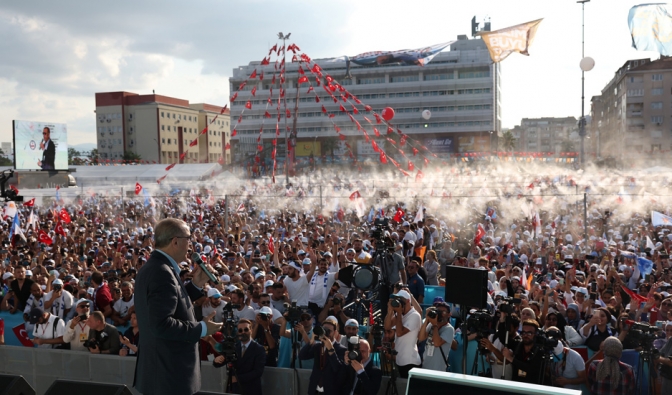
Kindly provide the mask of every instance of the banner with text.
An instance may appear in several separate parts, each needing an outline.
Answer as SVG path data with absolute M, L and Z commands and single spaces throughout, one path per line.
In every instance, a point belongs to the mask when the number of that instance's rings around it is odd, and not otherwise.
M 483 31 L 479 33 L 486 45 L 490 53 L 492 61 L 495 63 L 502 61 L 512 53 L 517 52 L 525 55 L 529 55 L 528 50 L 532 43 L 539 25 L 542 19 L 533 21 L 510 27 L 490 32 Z

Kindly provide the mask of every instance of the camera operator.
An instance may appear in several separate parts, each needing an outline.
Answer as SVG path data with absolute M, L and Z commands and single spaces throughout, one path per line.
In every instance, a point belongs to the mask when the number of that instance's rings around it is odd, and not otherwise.
M 586 382 L 585 364 L 583 359 L 580 354 L 567 346 L 562 339 L 562 333 L 557 327 L 551 326 L 546 330 L 547 338 L 558 339 L 558 343 L 553 352 L 554 361 L 551 366 L 553 385 L 567 389 L 582 390 L 582 384 Z
M 672 341 L 672 337 L 670 337 L 662 348 L 661 347 L 660 353 L 656 361 L 656 365 L 659 366 L 662 383 L 661 394 L 672 394 Z
M 329 316 L 334 316 L 338 321 L 339 332 L 343 332 L 345 323 L 350 318 L 345 313 L 343 307 L 345 304 L 345 297 L 339 293 L 335 293 L 328 301 L 320 313 L 317 317 L 318 322 L 321 322 Z
M 384 267 L 381 267 L 382 283 L 379 288 L 379 298 L 382 316 L 386 316 L 388 312 L 387 310 L 388 306 L 389 295 L 393 293 L 393 286 L 400 282 L 407 285 L 406 269 L 405 271 L 404 258 L 398 253 L 390 250 L 389 255 L 393 259 L 385 261 L 388 263 Z M 384 251 L 376 251 L 376 253 L 384 253 Z
M 314 363 L 309 382 L 308 391 L 308 395 L 314 395 L 321 392 L 325 395 L 341 395 L 341 389 L 343 381 L 344 366 L 343 361 L 347 349 L 335 340 L 338 331 L 336 317 L 329 317 L 322 323 L 322 327 L 315 327 L 314 332 L 315 338 L 311 344 L 307 344 L 300 349 L 299 358 L 303 360 L 313 359 Z M 314 341 L 317 339 L 321 341 Z
M 63 337 L 63 341 L 70 344 L 71 350 L 80 351 L 88 351 L 84 344 L 88 338 L 90 330 L 90 328 L 87 322 L 89 317 L 90 307 L 90 300 L 83 298 L 75 302 L 76 312 L 77 315 L 66 324 L 66 329 Z
M 251 336 L 256 342 L 264 347 L 266 354 L 266 366 L 277 367 L 277 365 L 280 325 L 273 323 L 273 312 L 269 306 L 264 306 L 257 312 L 255 321 L 252 326 L 252 331 Z
M 396 360 L 401 378 L 408 378 L 408 372 L 414 367 L 420 367 L 421 361 L 417 346 L 418 334 L 422 324 L 422 320 L 421 316 L 411 305 L 411 296 L 406 290 L 402 290 L 392 295 L 392 299 L 388 303 L 388 311 L 384 323 L 384 328 L 387 330 L 395 328 L 395 348 L 398 353 Z
M 353 319 L 349 319 L 345 322 L 343 335 L 340 337 L 339 341 L 344 347 L 348 347 L 348 338 L 359 335 L 359 324 L 357 320 Z
M 380 388 L 382 377 L 382 373 L 381 369 L 374 365 L 370 357 L 371 348 L 367 340 L 355 337 L 358 341 L 359 347 L 359 351 L 350 351 L 345 355 L 344 360 L 345 364 L 349 366 L 347 369 L 345 384 L 343 388 L 342 395 L 377 395 Z M 350 358 L 351 356 L 356 358 Z
M 278 367 L 282 367 L 287 368 L 291 367 L 292 350 L 293 344 L 297 334 L 301 334 L 300 343 L 300 347 L 310 344 L 313 334 L 313 320 L 311 314 L 307 312 L 301 313 L 299 322 L 287 322 L 288 310 L 281 317 L 279 321 L 280 329 L 280 341 L 278 363 Z M 302 361 L 300 367 L 306 369 L 312 369 L 313 365 L 313 360 L 308 361 Z M 295 323 L 294 327 L 290 326 Z
M 103 313 L 99 311 L 94 311 L 86 322 L 90 328 L 88 339 L 84 344 L 92 354 L 109 354 L 118 355 L 121 347 L 118 330 L 112 325 L 106 323 Z
M 543 376 L 540 375 L 542 364 L 543 353 L 539 348 L 535 346 L 535 342 L 539 325 L 536 321 L 530 320 L 525 320 L 522 325 L 522 330 L 520 334 L 522 338 L 521 342 L 513 352 L 507 348 L 502 349 L 502 353 L 507 360 L 512 364 L 512 377 L 513 381 L 535 384 L 540 384 L 543 380 Z
M 422 341 L 427 340 L 423 357 L 422 368 L 427 369 L 441 371 L 448 371 L 449 364 L 448 358 L 454 338 L 455 330 L 449 322 L 451 313 L 450 306 L 444 302 L 435 302 L 433 307 L 428 309 L 426 317 L 423 323 L 418 336 L 418 341 Z
M 246 319 L 240 319 L 237 324 L 238 340 L 235 345 L 235 361 L 231 361 L 232 366 L 235 370 L 235 375 L 230 370 L 232 385 L 231 392 L 236 394 L 255 395 L 262 395 L 261 379 L 266 363 L 266 355 L 263 347 L 251 339 L 252 322 Z M 227 362 L 225 355 L 219 355 L 214 360 L 213 366 L 218 368 L 224 366 Z
M 522 340 L 518 334 L 518 329 L 521 321 L 515 313 L 510 314 L 501 310 L 499 322 L 495 333 L 486 338 L 480 340 L 480 345 L 491 352 L 490 360 L 492 363 L 492 374 L 493 378 L 501 378 L 504 369 L 504 377 L 507 381 L 512 379 L 512 365 L 508 363 L 505 368 L 503 363 L 505 358 L 502 352 L 503 348 L 516 349 L 518 345 Z M 508 329 L 506 325 L 508 315 Z M 507 339 L 507 329 L 508 331 L 508 342 Z

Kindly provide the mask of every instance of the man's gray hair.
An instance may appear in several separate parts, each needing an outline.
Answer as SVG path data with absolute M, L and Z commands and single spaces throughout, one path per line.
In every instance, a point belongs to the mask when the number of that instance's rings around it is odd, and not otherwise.
M 188 229 L 188 225 L 182 220 L 174 218 L 166 218 L 157 223 L 154 229 L 155 248 L 162 248 L 168 246 L 171 240 L 176 237 L 182 235 L 185 228 Z

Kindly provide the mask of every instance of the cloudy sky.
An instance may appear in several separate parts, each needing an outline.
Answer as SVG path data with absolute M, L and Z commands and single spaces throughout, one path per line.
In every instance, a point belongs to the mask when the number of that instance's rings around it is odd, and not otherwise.
M 514 54 L 503 62 L 503 127 L 514 127 L 523 117 L 580 116 L 581 5 L 574 0 L 472 0 L 468 1 L 424 0 L 413 2 L 397 0 L 280 1 L 262 0 L 129 1 L 103 2 L 57 0 L 0 2 L 0 93 L 0 141 L 11 141 L 11 123 L 12 119 L 59 122 L 68 124 L 70 144 L 95 143 L 94 92 L 125 91 L 146 94 L 155 89 L 158 94 L 221 105 L 229 101 L 228 79 L 234 67 L 262 58 L 277 39 L 277 31 L 291 32 L 291 41 L 312 58 L 352 55 L 372 50 L 393 50 L 419 47 L 452 40 L 459 34 L 469 34 L 472 15 L 489 16 L 494 30 L 544 17 L 528 57 Z M 586 55 L 594 58 L 597 66 L 586 75 L 586 109 L 588 113 L 590 97 L 599 93 L 627 59 L 659 57 L 656 53 L 638 52 L 631 48 L 627 20 L 628 10 L 637 2 L 622 0 L 593 0 L 586 4 Z

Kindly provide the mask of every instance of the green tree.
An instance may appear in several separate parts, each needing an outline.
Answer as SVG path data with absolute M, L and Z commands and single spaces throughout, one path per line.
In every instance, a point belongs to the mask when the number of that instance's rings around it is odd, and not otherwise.
M 510 130 L 508 130 L 502 134 L 502 138 L 499 140 L 500 144 L 500 149 L 503 151 L 512 151 L 515 149 L 516 145 L 516 140 L 517 140 L 513 134 Z
M 12 166 L 13 164 L 13 162 L 7 157 L 2 149 L 0 149 L 0 166 Z
M 98 164 L 99 158 L 99 156 L 97 148 L 93 148 L 90 152 L 89 154 L 89 158 L 92 164 Z
M 329 137 L 321 139 L 322 149 L 322 153 L 325 157 L 328 151 L 332 159 L 334 158 L 334 151 L 337 147 L 338 142 L 338 138 L 334 137 Z
M 575 149 L 574 142 L 573 142 L 570 140 L 563 140 L 561 144 L 561 152 L 571 152 L 575 151 Z
M 140 155 L 134 152 L 130 151 L 125 151 L 123 156 L 122 159 L 126 161 L 139 161 L 142 159 Z
M 68 150 L 68 164 L 70 165 L 77 164 L 79 163 L 74 163 L 74 160 L 79 158 L 75 158 L 81 156 L 81 152 L 71 147 L 69 147 Z M 81 160 L 78 161 L 81 162 Z

